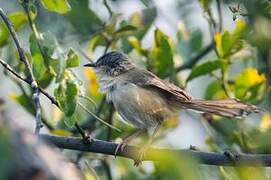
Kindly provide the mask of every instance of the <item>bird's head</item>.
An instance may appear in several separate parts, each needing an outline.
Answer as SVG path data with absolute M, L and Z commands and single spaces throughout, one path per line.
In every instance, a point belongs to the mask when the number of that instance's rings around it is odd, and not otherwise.
M 93 67 L 97 74 L 101 76 L 105 76 L 115 77 L 121 74 L 126 72 L 135 66 L 130 62 L 130 61 L 128 57 L 124 54 L 119 52 L 113 51 L 106 54 L 99 58 L 96 62 L 92 63 L 85 64 L 84 66 L 87 67 Z

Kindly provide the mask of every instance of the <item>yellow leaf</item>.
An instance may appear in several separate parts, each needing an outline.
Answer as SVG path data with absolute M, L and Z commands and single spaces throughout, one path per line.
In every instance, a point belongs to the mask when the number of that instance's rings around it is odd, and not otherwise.
M 18 95 L 14 92 L 12 92 L 8 94 L 8 97 L 12 100 L 16 101 L 18 97 Z
M 95 70 L 93 70 L 89 68 L 87 69 L 86 70 L 85 68 L 84 73 L 88 81 L 88 90 L 92 96 L 97 97 L 101 96 L 100 95 L 99 90 L 99 85 L 97 79 L 97 77 L 94 71 Z
M 264 114 L 264 116 L 262 118 L 260 125 L 260 130 L 265 131 L 271 127 L 271 114 L 267 113 L 268 114 Z
M 246 77 L 246 79 L 247 81 L 243 83 L 246 83 L 250 85 L 251 86 L 257 84 L 262 83 L 266 81 L 266 78 L 264 74 L 258 74 L 260 73 L 256 70 L 258 69 L 252 68 L 249 68 L 245 69 L 241 75 L 245 77 Z
M 70 136 L 72 133 L 68 131 L 61 129 L 57 129 L 50 131 L 52 134 L 60 136 Z
M 236 24 L 235 32 L 233 33 L 239 33 L 245 30 L 246 26 L 246 22 L 244 20 L 240 19 L 239 19 Z
M 167 119 L 166 120 L 163 126 L 167 129 L 171 128 L 175 128 L 178 127 L 179 123 L 179 119 L 178 116 L 173 116 L 175 117 L 171 117 Z
M 56 124 L 58 122 L 63 118 L 64 114 L 59 108 L 55 107 L 52 112 L 52 119 Z
M 217 51 L 218 49 L 219 54 L 223 54 L 222 41 L 222 37 L 221 33 L 217 32 L 216 32 L 214 36 L 214 38 L 216 45 Z
M 185 41 L 188 41 L 190 37 L 190 34 L 184 22 L 183 23 L 182 21 L 178 23 L 178 29 L 182 36 L 182 39 L 183 37 Z

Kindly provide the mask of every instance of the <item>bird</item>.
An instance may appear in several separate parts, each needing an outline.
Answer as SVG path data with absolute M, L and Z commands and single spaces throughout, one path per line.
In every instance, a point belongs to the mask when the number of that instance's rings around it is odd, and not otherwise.
M 146 148 L 142 148 L 142 152 L 135 164 L 138 165 L 143 157 L 146 149 L 151 145 L 154 138 L 163 122 L 173 116 L 179 109 L 192 109 L 197 111 L 225 117 L 240 117 L 245 116 L 253 112 L 260 112 L 259 108 L 253 105 L 243 103 L 235 99 L 213 100 L 196 99 L 183 89 L 165 80 L 161 79 L 153 73 L 142 68 L 137 67 L 126 54 L 117 51 L 113 51 L 103 55 L 96 61 L 83 65 L 86 67 L 92 67 L 98 76 L 101 94 L 102 93 L 106 94 L 106 98 L 108 102 L 112 102 L 116 110 L 123 119 L 133 125 L 137 130 L 137 131 L 122 141 L 116 148 L 115 156 L 120 149 L 122 152 L 129 142 L 143 133 L 147 131 L 150 132 L 150 137 L 146 146 Z

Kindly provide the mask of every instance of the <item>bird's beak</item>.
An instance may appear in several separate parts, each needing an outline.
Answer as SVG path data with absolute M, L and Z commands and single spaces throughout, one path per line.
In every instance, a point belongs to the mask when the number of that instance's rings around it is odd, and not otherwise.
M 96 63 L 87 63 L 89 64 L 85 64 L 84 67 L 97 67 Z

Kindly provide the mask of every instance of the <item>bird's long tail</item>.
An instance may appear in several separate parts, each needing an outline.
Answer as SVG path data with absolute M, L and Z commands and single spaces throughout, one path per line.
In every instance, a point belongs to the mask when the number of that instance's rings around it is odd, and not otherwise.
M 253 105 L 247 104 L 245 104 L 233 99 L 223 100 L 207 100 L 193 99 L 188 103 L 183 104 L 181 105 L 187 108 L 197 110 L 199 111 L 213 114 L 226 117 L 242 117 L 254 112 L 255 113 L 262 111 L 261 109 Z

